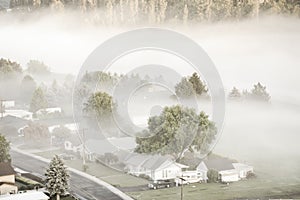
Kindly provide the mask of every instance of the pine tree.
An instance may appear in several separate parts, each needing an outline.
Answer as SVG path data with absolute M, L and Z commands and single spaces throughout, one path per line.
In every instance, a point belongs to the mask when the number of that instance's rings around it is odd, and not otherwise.
M 269 101 L 271 97 L 270 96 L 266 90 L 266 86 L 263 86 L 259 81 L 258 83 L 254 85 L 254 87 L 251 92 L 251 97 L 256 100 Z
M 60 195 L 61 195 L 65 194 L 68 191 L 69 187 L 69 182 L 68 184 L 69 179 L 69 175 L 65 166 L 62 160 L 56 155 L 52 158 L 52 159 L 47 170 L 45 174 L 46 178 L 46 188 L 50 193 L 51 196 L 56 196 L 56 200 L 60 200 Z
M 205 84 L 203 83 L 197 73 L 195 73 L 197 72 L 193 73 L 191 77 L 188 79 L 189 81 L 193 86 L 193 88 L 196 94 L 200 95 L 207 92 Z
M 238 99 L 242 97 L 241 93 L 240 92 L 236 87 L 233 87 L 233 88 L 229 94 L 228 98 L 229 97 L 231 99 Z
M 10 153 L 9 155 L 10 145 L 9 143 L 4 136 L 0 134 L 0 162 L 10 162 L 11 160 Z
M 40 86 L 39 88 L 36 89 L 33 94 L 30 105 L 30 110 L 31 112 L 35 112 L 40 109 L 45 108 L 48 106 L 48 103 L 45 97 L 43 90 L 42 90 Z

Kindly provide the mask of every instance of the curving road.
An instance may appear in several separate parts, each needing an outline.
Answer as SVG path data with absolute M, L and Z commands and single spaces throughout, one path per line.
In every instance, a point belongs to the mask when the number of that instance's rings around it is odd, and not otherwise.
M 73 194 L 75 193 L 80 199 L 85 200 L 122 200 L 122 198 L 117 195 L 109 190 L 105 187 L 93 181 L 70 171 L 70 193 Z M 34 158 L 27 155 L 22 154 L 12 150 L 10 154 L 12 158 L 12 162 L 13 166 L 17 167 L 26 171 L 35 173 L 43 176 L 49 164 Z

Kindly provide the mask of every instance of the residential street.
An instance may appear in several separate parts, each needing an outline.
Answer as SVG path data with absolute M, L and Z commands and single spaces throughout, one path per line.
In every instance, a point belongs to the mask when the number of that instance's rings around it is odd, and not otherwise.
M 72 172 L 70 172 L 70 183 L 71 193 L 75 193 L 85 198 L 82 199 L 85 200 L 118 200 L 122 199 L 117 195 L 112 192 L 103 186 L 88 179 L 84 177 L 78 175 Z M 13 166 L 23 169 L 23 170 L 39 174 L 40 175 L 44 175 L 46 168 L 47 170 L 48 164 L 36 159 L 26 155 L 24 155 L 15 151 L 11 151 L 11 154 Z

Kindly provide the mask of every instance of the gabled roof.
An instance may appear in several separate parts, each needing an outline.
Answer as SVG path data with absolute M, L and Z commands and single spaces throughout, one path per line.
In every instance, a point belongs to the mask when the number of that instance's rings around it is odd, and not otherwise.
M 90 153 L 94 153 L 100 155 L 104 155 L 106 153 L 112 153 L 118 150 L 118 149 L 105 139 L 101 140 L 92 139 L 88 140 L 87 140 L 85 144 L 87 149 Z
M 13 168 L 10 164 L 11 163 L 4 162 L 0 162 L 0 176 L 12 175 L 16 174 L 16 173 Z
M 28 124 L 29 121 L 28 120 L 16 117 L 14 116 L 8 115 L 1 118 L 0 119 L 0 126 L 13 126 L 17 128 L 19 128 L 23 127 L 23 126 Z
M 149 158 L 142 166 L 143 167 L 147 169 L 154 170 L 158 169 L 161 165 L 167 161 L 172 162 L 173 162 L 170 158 L 166 156 L 154 155 L 150 157 Z
M 219 158 L 215 158 L 211 159 L 203 160 L 204 163 L 208 169 L 214 169 L 218 171 L 229 170 L 234 169 L 234 165 L 233 167 L 232 162 L 231 160 L 226 158 L 221 158 L 221 157 Z
M 2 195 L 0 196 L 0 200 L 47 200 L 50 198 L 42 192 L 40 191 L 35 191 L 31 190 L 33 191 L 29 191 L 22 193 L 7 195 Z
M 116 138 L 112 137 L 114 138 L 108 138 L 107 140 L 114 146 L 118 147 L 120 149 L 126 150 L 130 150 L 134 149 L 137 145 L 135 141 L 135 138 L 133 137 L 122 137 Z
M 169 162 L 171 166 L 171 164 L 176 164 L 178 167 L 183 168 L 187 168 L 187 166 L 174 162 L 169 156 L 155 155 L 151 155 L 141 154 L 133 153 L 135 154 L 131 154 L 124 162 L 125 164 L 134 166 L 138 167 L 139 166 L 145 169 L 150 170 L 156 170 L 160 168 L 164 163 Z
M 149 155 L 141 154 L 134 153 L 132 154 L 131 154 L 126 158 L 124 162 L 127 164 L 134 166 L 139 166 L 141 165 L 151 157 Z
M 8 185 L 17 187 L 14 183 L 2 182 L 0 182 L 0 186 L 4 185 Z M 0 181 L 1 181 L 1 180 L 0 179 Z

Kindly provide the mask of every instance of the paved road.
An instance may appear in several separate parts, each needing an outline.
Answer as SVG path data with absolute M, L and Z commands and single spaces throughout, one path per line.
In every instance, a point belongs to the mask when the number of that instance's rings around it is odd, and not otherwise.
M 81 176 L 76 174 L 72 172 L 68 172 L 70 173 L 70 185 L 71 193 L 74 192 L 79 195 L 83 197 L 84 200 L 121 200 L 122 198 L 112 192 L 103 186 L 98 184 L 93 181 Z M 46 163 L 26 155 L 24 155 L 15 151 L 11 151 L 10 153 L 12 158 L 12 162 L 13 166 L 14 166 L 29 172 L 33 172 L 43 176 L 48 166 L 48 164 Z

